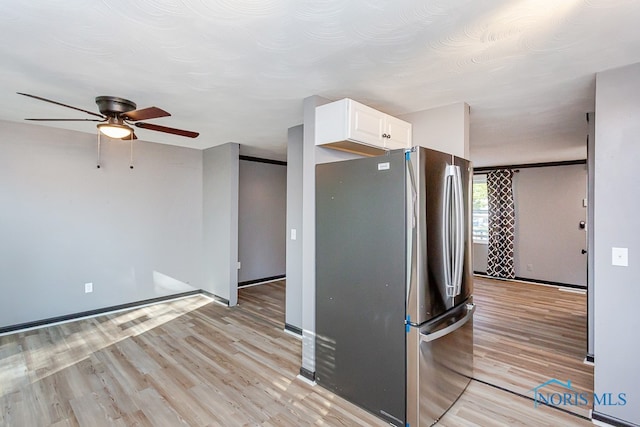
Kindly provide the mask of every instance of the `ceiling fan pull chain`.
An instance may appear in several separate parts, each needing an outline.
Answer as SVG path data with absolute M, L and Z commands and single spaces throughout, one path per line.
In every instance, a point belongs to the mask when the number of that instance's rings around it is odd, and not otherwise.
M 101 146 L 101 142 L 100 131 L 98 131 L 97 134 L 97 168 L 101 168 L 100 160 Z
M 130 135 L 130 169 L 132 169 L 134 168 L 133 161 L 133 131 Z

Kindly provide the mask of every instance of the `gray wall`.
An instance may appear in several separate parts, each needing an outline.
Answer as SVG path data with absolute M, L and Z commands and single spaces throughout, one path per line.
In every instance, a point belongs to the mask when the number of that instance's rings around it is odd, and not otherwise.
M 580 221 L 586 221 L 586 209 L 583 205 L 583 199 L 587 199 L 587 178 L 586 165 L 567 165 L 547 167 L 523 168 L 514 175 L 513 183 L 516 212 L 515 260 L 516 277 L 582 286 L 586 287 L 587 256 L 580 252 L 586 248 L 587 231 L 578 227 Z M 486 245 L 474 244 L 474 271 L 486 272 Z
M 515 242 L 517 250 L 515 255 L 516 273 L 519 277 L 577 285 L 586 287 L 587 257 L 580 251 L 586 248 L 586 230 L 579 228 L 579 221 L 586 221 L 586 208 L 582 205 L 587 196 L 587 184 L 586 165 L 568 165 L 558 167 L 524 168 L 514 176 L 517 230 Z
M 235 143 L 229 143 L 204 150 L 202 182 L 203 196 L 203 250 L 204 282 L 203 289 L 228 301 L 229 306 L 237 305 L 237 292 L 238 272 L 237 268 L 238 254 L 238 199 L 239 177 L 239 145 Z
M 474 272 L 486 273 L 487 268 L 488 246 L 486 243 L 473 243 L 473 268 Z
M 9 122 L 0 122 L 0 326 L 7 326 L 198 289 L 203 285 L 201 257 L 202 237 L 202 152 L 198 150 L 135 141 L 135 169 L 129 170 L 129 143 L 103 139 L 102 168 L 96 169 L 96 137 L 90 134 Z M 94 292 L 85 294 L 85 282 L 93 283 Z
M 303 136 L 302 165 L 303 170 L 301 207 L 302 215 L 302 262 L 301 266 L 302 276 L 301 302 L 302 322 L 302 369 L 311 372 L 315 372 L 315 168 L 316 162 L 315 131 L 315 108 L 330 101 L 318 96 L 312 96 L 304 99 L 303 104 Z
M 469 147 L 469 129 L 470 123 L 469 119 L 470 109 L 466 103 L 462 102 L 407 114 L 398 117 L 413 124 L 413 145 L 425 147 L 452 154 L 470 160 Z
M 640 319 L 638 304 L 640 300 L 640 234 L 637 227 L 639 210 L 640 176 L 638 172 L 638 160 L 640 156 L 640 64 L 599 73 L 596 79 L 595 168 L 594 233 L 595 347 L 595 393 L 626 393 L 628 404 L 624 406 L 610 406 L 596 405 L 593 411 L 640 425 L 640 368 L 638 364 Z M 612 265 L 612 247 L 628 249 L 628 267 Z
M 286 213 L 287 169 L 286 165 L 268 163 L 245 160 L 239 160 L 238 230 L 238 258 L 242 265 L 238 273 L 238 283 L 285 275 L 286 267 Z
M 286 288 L 285 323 L 296 328 L 302 329 L 302 206 L 303 153 L 303 125 L 299 125 L 288 130 L 287 162 L 287 203 L 286 226 Z M 296 235 L 294 240 L 292 236 L 292 231 Z

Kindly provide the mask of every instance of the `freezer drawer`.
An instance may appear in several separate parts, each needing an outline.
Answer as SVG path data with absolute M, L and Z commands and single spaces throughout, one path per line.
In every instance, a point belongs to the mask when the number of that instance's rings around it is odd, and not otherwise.
M 418 373 L 409 371 L 408 386 L 418 393 L 416 397 L 408 396 L 408 421 L 411 425 L 430 426 L 437 422 L 462 394 L 473 376 L 473 315 L 475 307 L 471 302 L 467 302 L 443 317 L 420 328 L 411 328 L 409 343 L 414 345 L 415 363 Z M 414 382 L 410 377 L 415 374 Z

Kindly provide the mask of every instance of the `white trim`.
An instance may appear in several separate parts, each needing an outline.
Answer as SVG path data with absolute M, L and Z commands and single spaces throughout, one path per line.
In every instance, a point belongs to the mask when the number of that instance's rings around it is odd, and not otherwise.
M 585 289 L 571 288 L 561 287 L 563 288 L 559 288 L 559 290 L 565 292 L 582 294 L 586 294 L 586 287 Z
M 285 328 L 286 329 L 283 329 L 285 333 L 286 333 L 296 338 L 301 341 L 302 341 L 302 336 L 299 334 L 293 332 Z
M 305 377 L 301 375 L 297 375 L 297 377 L 296 378 L 304 382 L 313 387 L 314 387 L 318 384 L 314 381 L 312 381 Z
M 611 424 L 609 424 L 599 420 L 592 419 L 592 423 L 595 425 L 603 427 L 615 427 Z

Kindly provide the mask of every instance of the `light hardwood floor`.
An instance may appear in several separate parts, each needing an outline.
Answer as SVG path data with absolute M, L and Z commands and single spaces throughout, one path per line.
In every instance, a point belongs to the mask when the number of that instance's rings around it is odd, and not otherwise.
M 474 318 L 474 377 L 478 379 L 528 397 L 534 398 L 533 388 L 551 379 L 556 379 L 564 383 L 570 381 L 575 392 L 591 396 L 593 392 L 593 366 L 583 363 L 587 350 L 586 294 L 573 291 L 561 290 L 557 287 L 526 283 L 495 280 L 476 277 L 474 284 L 474 298 L 477 308 Z M 565 405 L 565 409 L 588 417 L 592 405 L 591 401 L 589 406 Z M 544 388 L 545 392 L 567 392 L 559 386 L 552 385 Z
M 284 282 L 274 283 L 240 290 L 238 307 L 229 308 L 216 304 L 201 295 L 146 307 L 4 336 L 0 338 L 0 425 L 13 426 L 111 426 L 115 425 L 270 426 L 386 426 L 384 422 L 318 386 L 312 386 L 297 378 L 301 355 L 301 341 L 283 331 Z M 547 407 L 534 408 L 531 400 L 473 381 L 461 398 L 438 424 L 443 426 L 592 425 L 587 421 Z M 479 317 L 487 315 L 478 308 Z

